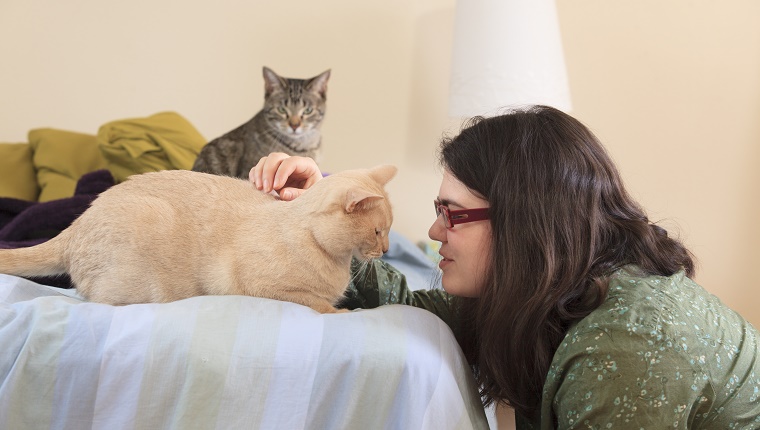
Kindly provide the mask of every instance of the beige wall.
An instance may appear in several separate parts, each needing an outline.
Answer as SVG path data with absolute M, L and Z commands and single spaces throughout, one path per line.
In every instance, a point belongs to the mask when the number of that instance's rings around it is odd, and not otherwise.
M 395 228 L 413 240 L 424 240 L 431 217 L 430 201 L 437 191 L 440 172 L 434 167 L 435 148 L 443 130 L 456 131 L 460 122 L 446 117 L 447 92 L 454 0 L 328 0 L 183 2 L 176 0 L 134 0 L 129 2 L 4 0 L 0 4 L 0 141 L 25 141 L 28 129 L 45 126 L 95 133 L 99 125 L 114 119 L 148 115 L 165 109 L 185 115 L 209 140 L 245 121 L 260 108 L 263 98 L 261 68 L 264 64 L 285 75 L 307 77 L 332 67 L 327 118 L 323 130 L 326 153 L 323 166 L 327 172 L 385 162 L 397 163 L 402 170 L 391 188 L 396 210 Z M 700 259 L 699 281 L 760 326 L 760 290 L 754 266 L 760 263 L 760 38 L 760 3 L 755 0 L 672 0 L 668 1 L 558 0 L 558 7 L 574 105 L 573 114 L 590 126 L 609 147 L 632 192 L 655 218 L 676 229 Z
M 760 285 L 755 268 L 760 262 L 760 118 L 760 3 L 753 0 L 731 0 L 720 2 L 684 0 L 664 2 L 653 0 L 632 2 L 596 0 L 579 2 L 558 2 L 574 103 L 574 113 L 592 128 L 612 152 L 632 193 L 649 210 L 650 218 L 676 229 L 699 260 L 698 281 L 756 324 L 760 326 Z

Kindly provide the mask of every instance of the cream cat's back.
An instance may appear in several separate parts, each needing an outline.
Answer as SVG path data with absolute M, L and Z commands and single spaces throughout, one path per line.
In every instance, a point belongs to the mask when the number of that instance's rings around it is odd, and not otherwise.
M 276 198 L 257 191 L 247 180 L 183 170 L 170 170 L 133 175 L 125 182 L 102 193 L 91 206 L 72 226 L 77 228 L 79 224 L 87 223 L 89 228 L 77 231 L 77 241 L 86 242 L 88 238 L 101 241 L 111 241 L 118 240 L 126 244 L 144 239 L 149 244 L 161 240 L 181 247 L 200 242 L 206 243 L 215 242 L 221 232 L 234 229 L 241 219 L 267 210 L 266 206 L 276 203 Z M 193 248 L 184 248 L 186 254 L 197 250 Z
M 276 203 L 276 199 L 257 190 L 247 181 L 234 178 L 181 170 L 173 170 L 135 175 L 123 183 L 104 192 L 72 226 L 74 233 L 65 253 L 72 278 L 78 280 L 77 287 L 81 294 L 93 301 L 112 303 L 145 302 L 165 302 L 208 293 L 208 288 L 229 282 L 223 262 L 225 253 L 238 234 L 242 220 L 268 210 L 264 207 Z M 113 287 L 104 288 L 109 282 Z
M 102 193 L 92 206 L 101 205 L 120 204 L 111 200 L 121 201 L 125 204 L 141 204 L 150 198 L 155 198 L 170 202 L 177 208 L 202 215 L 214 215 L 214 204 L 236 204 L 249 207 L 261 204 L 273 203 L 277 200 L 272 196 L 260 192 L 248 181 L 236 178 L 183 170 L 168 170 L 164 171 L 147 173 L 132 176 L 125 182 Z

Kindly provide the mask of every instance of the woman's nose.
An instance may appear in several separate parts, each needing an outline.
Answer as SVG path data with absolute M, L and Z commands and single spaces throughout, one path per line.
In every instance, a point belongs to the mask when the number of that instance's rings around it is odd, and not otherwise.
M 441 214 L 435 220 L 429 229 L 428 234 L 430 239 L 435 241 L 444 242 L 446 237 L 446 228 L 444 225 Z

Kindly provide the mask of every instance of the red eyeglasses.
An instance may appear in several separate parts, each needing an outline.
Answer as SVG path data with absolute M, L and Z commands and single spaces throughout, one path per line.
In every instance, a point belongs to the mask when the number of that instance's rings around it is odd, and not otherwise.
M 454 225 L 489 219 L 488 208 L 481 208 L 458 210 L 450 210 L 447 205 L 436 199 L 434 202 L 435 211 L 437 217 L 443 215 L 444 224 L 449 229 L 454 227 Z

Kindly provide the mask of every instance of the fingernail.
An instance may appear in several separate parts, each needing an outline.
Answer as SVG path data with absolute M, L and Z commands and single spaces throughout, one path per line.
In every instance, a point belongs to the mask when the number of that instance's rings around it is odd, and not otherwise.
M 266 190 L 264 191 L 269 191 L 269 181 L 265 179 L 263 182 L 263 187 L 262 189 Z
M 285 200 L 291 200 L 293 197 L 293 193 L 290 191 L 284 191 L 282 194 L 281 198 Z

